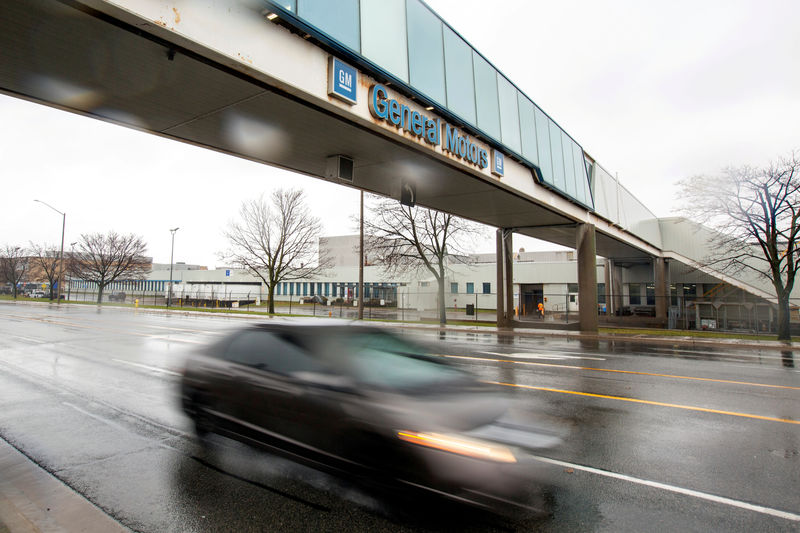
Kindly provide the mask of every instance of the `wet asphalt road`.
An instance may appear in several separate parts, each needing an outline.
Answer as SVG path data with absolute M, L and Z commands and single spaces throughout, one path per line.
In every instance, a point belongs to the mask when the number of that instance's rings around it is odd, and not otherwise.
M 184 354 L 251 320 L 146 312 L 127 309 L 0 303 L 0 436 L 127 527 L 139 531 L 800 531 L 800 356 L 771 351 L 704 350 L 540 337 L 501 339 L 489 334 L 448 333 L 444 340 L 425 332 L 407 331 L 415 340 L 434 343 L 434 351 L 486 380 L 500 383 L 543 417 L 571 430 L 564 444 L 538 458 L 554 483 L 540 492 L 532 487 L 531 502 L 542 505 L 546 512 L 501 519 L 434 502 L 399 503 L 338 479 L 220 438 L 210 454 L 201 451 L 194 442 L 190 424 L 178 408 L 176 386 Z

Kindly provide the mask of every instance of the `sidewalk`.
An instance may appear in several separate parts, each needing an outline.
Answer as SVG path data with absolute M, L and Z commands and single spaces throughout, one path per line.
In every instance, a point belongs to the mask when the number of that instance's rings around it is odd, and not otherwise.
M 0 533 L 65 532 L 100 533 L 119 533 L 131 531 L 115 521 L 100 509 L 33 462 L 4 440 L 0 438 Z
M 687 347 L 710 348 L 726 346 L 734 348 L 750 348 L 785 351 L 792 350 L 800 350 L 800 341 L 788 343 L 777 341 L 728 338 L 714 338 L 667 334 L 668 329 L 662 334 L 645 333 L 641 334 L 621 333 L 585 333 L 573 330 L 529 327 L 498 328 L 494 326 L 468 325 L 455 325 L 449 324 L 442 327 L 434 323 L 405 322 L 377 319 L 364 321 L 370 324 L 402 329 L 414 329 L 427 331 L 506 335 L 525 337 L 559 337 L 580 340 L 634 342 Z M 356 319 L 347 317 L 301 316 L 286 316 L 276 315 L 271 318 L 267 315 L 230 313 L 224 312 L 211 313 L 187 308 L 160 309 L 144 308 L 135 309 L 130 307 L 104 306 L 104 309 L 157 314 L 178 313 L 211 317 L 248 319 L 253 320 L 272 320 L 276 319 L 290 321 L 329 320 L 341 320 L 352 321 Z M 30 305 L 51 305 L 43 302 L 18 302 Z M 450 320 L 458 320 L 458 317 L 448 316 Z M 76 304 L 62 303 L 61 305 L 82 305 Z

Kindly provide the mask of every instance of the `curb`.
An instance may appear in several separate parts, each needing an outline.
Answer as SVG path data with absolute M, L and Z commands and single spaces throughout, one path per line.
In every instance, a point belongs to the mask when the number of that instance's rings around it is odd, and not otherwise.
M 120 524 L 99 508 L 39 466 L 5 440 L 0 437 L 0 521 L 0 531 L 23 532 L 78 531 L 88 533 L 126 533 L 132 531 Z

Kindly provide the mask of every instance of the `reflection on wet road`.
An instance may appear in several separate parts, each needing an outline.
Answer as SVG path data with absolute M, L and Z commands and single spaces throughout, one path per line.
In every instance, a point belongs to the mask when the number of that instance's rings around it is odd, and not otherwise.
M 340 530 L 398 531 L 441 530 L 641 531 L 655 529 L 719 531 L 788 531 L 800 528 L 800 423 L 800 376 L 793 353 L 770 350 L 738 350 L 725 346 L 713 350 L 545 337 L 458 333 L 435 334 L 410 329 L 403 333 L 486 381 L 505 384 L 520 402 L 543 418 L 568 426 L 570 433 L 562 446 L 537 459 L 555 482 L 546 488 L 531 487 L 531 502 L 545 511 L 504 520 L 431 501 L 403 501 L 218 437 L 210 454 L 196 447 L 189 422 L 180 412 L 175 388 L 185 354 L 252 320 L 178 313 L 170 314 L 93 307 L 1 304 L 0 315 L 0 436 L 125 525 L 137 531 Z

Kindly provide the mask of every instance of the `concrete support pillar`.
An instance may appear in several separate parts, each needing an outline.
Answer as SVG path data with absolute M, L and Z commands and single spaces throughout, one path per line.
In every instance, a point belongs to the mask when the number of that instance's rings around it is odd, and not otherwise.
M 508 325 L 517 318 L 514 312 L 513 275 L 513 249 L 512 236 L 513 234 L 511 230 L 505 230 L 504 235 L 505 278 L 506 312 Z
M 616 265 L 616 263 L 612 261 L 612 294 L 614 311 L 615 313 L 623 308 L 623 296 L 622 273 L 622 268 Z
M 585 332 L 598 332 L 597 289 L 596 254 L 595 227 L 590 224 L 579 224 L 577 228 L 576 250 L 577 250 L 579 302 L 579 315 L 580 331 Z
M 504 252 L 503 229 L 496 230 L 496 313 L 497 327 L 506 327 L 505 302 L 505 278 L 504 273 L 505 263 L 504 259 L 505 255 Z
M 666 321 L 669 301 L 667 288 L 666 263 L 664 258 L 658 257 L 653 260 L 654 272 L 654 288 L 655 302 L 656 318 L 661 320 Z

